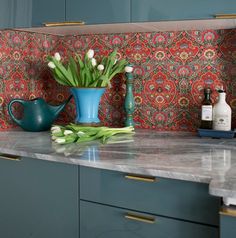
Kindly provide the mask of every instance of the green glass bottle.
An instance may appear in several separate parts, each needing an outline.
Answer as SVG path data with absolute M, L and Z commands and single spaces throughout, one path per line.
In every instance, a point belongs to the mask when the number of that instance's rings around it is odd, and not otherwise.
M 201 112 L 201 123 L 200 128 L 203 129 L 212 129 L 213 121 L 213 108 L 211 98 L 211 92 L 212 92 L 210 88 L 205 88 L 204 91 L 204 100 L 202 101 Z

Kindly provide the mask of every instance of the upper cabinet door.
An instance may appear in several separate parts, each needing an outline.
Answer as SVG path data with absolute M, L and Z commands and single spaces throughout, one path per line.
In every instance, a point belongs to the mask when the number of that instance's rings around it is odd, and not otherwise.
M 87 24 L 94 24 L 111 23 L 115 23 L 130 22 L 130 0 L 66 0 L 66 21 L 83 21 Z
M 65 0 L 0 0 L 0 29 L 7 28 L 20 28 L 27 27 L 42 26 L 44 22 L 60 22 L 65 21 L 65 8 L 66 4 Z
M 131 4 L 132 8 L 131 13 L 131 21 L 134 22 L 150 21 L 171 20 L 197 19 L 206 19 L 213 18 L 215 14 L 220 13 L 220 14 L 225 13 L 225 14 L 232 13 L 236 13 L 236 0 L 213 0 L 215 1 L 209 0 L 149 0 L 144 1 L 142 0 L 131 0 Z
M 3 28 L 25 27 L 29 27 L 31 26 L 32 16 L 32 0 L 0 0 L 0 29 Z
M 65 13 L 66 9 L 65 8 L 66 4 L 65 0 L 32 0 L 32 26 L 41 26 L 46 22 L 63 22 L 66 20 L 65 17 Z

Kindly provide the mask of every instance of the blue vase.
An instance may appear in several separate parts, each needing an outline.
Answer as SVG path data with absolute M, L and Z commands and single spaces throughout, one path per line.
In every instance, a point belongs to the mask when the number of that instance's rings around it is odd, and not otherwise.
M 105 88 L 70 88 L 71 92 L 74 97 L 75 102 L 76 106 L 76 116 L 75 123 L 81 124 L 85 124 L 100 123 L 100 121 L 98 117 L 98 112 L 100 100 L 105 91 Z

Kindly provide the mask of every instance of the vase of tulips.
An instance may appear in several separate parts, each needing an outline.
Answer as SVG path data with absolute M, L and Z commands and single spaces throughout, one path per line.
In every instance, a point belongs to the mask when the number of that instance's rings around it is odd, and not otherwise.
M 76 116 L 75 123 L 80 124 L 99 124 L 98 112 L 100 100 L 106 89 L 110 84 L 111 79 L 117 74 L 124 72 L 127 62 L 125 59 L 117 60 L 117 50 L 115 50 L 109 55 L 102 58 L 100 62 L 98 62 L 94 55 L 94 52 L 91 48 L 85 55 L 83 61 L 79 55 L 75 55 L 75 57 L 70 57 L 67 65 L 64 65 L 62 61 L 59 53 L 57 53 L 53 56 L 48 56 L 48 65 L 52 71 L 52 73 L 55 79 L 59 84 L 71 87 L 70 90 L 74 98 L 76 106 Z

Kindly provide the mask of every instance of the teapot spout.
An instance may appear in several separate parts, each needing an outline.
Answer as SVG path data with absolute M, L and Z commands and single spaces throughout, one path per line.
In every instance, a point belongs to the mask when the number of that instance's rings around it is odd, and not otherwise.
M 67 99 L 61 104 L 57 106 L 55 106 L 49 105 L 50 109 L 54 115 L 55 117 L 55 119 L 64 108 L 69 101 L 71 100 L 72 96 L 71 94 L 68 99 Z

